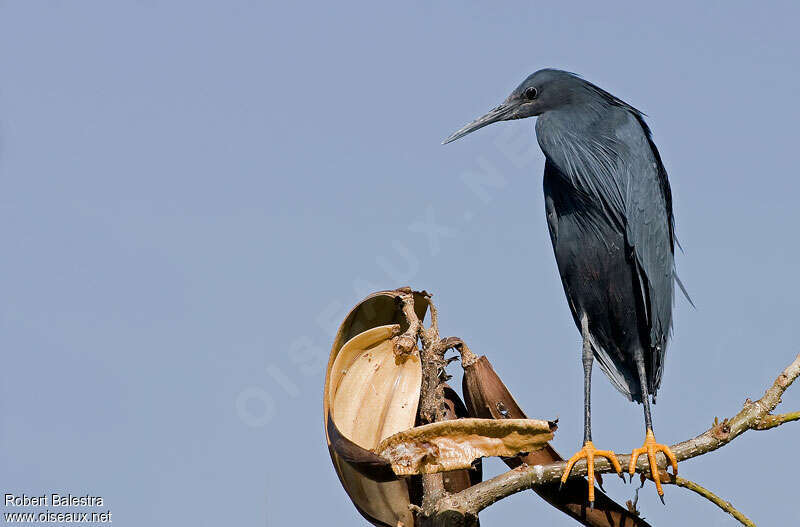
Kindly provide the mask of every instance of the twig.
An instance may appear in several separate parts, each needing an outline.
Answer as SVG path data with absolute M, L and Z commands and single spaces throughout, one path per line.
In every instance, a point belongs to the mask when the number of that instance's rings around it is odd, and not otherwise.
M 753 429 L 758 430 L 767 430 L 788 422 L 800 420 L 800 412 L 789 413 L 776 415 L 767 415 L 762 418 Z
M 473 353 L 462 339 L 457 337 L 450 337 L 444 342 L 448 347 L 456 349 L 460 355 L 462 367 L 466 368 L 478 361 L 478 357 Z
M 411 290 L 399 289 L 399 297 L 403 304 L 402 309 L 404 316 L 409 326 L 408 329 L 395 340 L 394 349 L 395 354 L 409 353 L 416 348 L 421 326 L 421 323 L 415 311 L 414 306 L 413 294 Z
M 767 390 L 762 398 L 754 402 L 746 400 L 743 409 L 732 418 L 717 423 L 703 434 L 670 447 L 679 461 L 685 460 L 708 453 L 725 445 L 749 429 L 759 429 L 759 426 L 773 427 L 794 420 L 794 414 L 785 414 L 785 416 L 775 416 L 769 415 L 779 403 L 782 394 L 800 374 L 800 355 L 798 355 Z M 500 475 L 442 499 L 436 506 L 439 511 L 453 510 L 466 514 L 474 515 L 495 502 L 508 496 L 535 486 L 556 481 L 563 473 L 566 463 L 559 462 L 546 465 L 523 466 Z M 605 459 L 598 459 L 595 465 L 595 472 L 607 473 L 614 469 Z M 586 463 L 582 461 L 574 466 L 571 474 L 576 477 L 587 475 Z M 647 461 L 643 457 L 636 468 L 645 474 L 648 470 Z M 619 461 L 623 466 L 628 465 L 630 455 L 619 455 Z M 665 466 L 665 460 L 660 453 L 658 459 L 660 466 Z
M 729 502 L 724 500 L 707 489 L 692 481 L 676 476 L 669 474 L 665 479 L 662 472 L 662 482 L 676 485 L 685 488 L 694 492 L 710 501 L 737 520 L 743 525 L 747 527 L 756 527 L 754 523 L 738 510 Z

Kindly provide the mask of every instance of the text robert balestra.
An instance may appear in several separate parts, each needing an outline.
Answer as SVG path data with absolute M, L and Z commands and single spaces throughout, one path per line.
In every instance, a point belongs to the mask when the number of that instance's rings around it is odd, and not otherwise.
M 104 499 L 99 496 L 84 495 L 80 496 L 69 494 L 62 494 L 54 493 L 35 496 L 31 496 L 24 494 L 18 495 L 7 493 L 4 496 L 4 505 L 7 507 L 17 507 L 38 506 L 57 507 L 61 506 L 78 507 L 94 506 L 101 507 L 104 505 Z

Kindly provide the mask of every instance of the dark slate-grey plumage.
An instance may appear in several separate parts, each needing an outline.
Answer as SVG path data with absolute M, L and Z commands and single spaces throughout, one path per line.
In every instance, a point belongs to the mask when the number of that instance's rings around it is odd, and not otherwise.
M 652 438 L 650 403 L 660 385 L 672 320 L 674 284 L 678 282 L 674 262 L 675 241 L 671 191 L 666 171 L 642 113 L 609 93 L 571 73 L 546 68 L 531 75 L 516 88 L 502 105 L 448 137 L 446 144 L 493 122 L 537 116 L 536 137 L 545 156 L 544 185 L 546 215 L 559 272 L 574 320 L 583 337 L 585 414 L 584 443 L 591 447 L 591 415 L 590 394 L 591 370 L 594 357 L 615 387 L 630 400 L 643 403 L 647 438 Z M 664 450 L 652 440 L 653 449 Z M 663 494 L 658 481 L 659 496 Z

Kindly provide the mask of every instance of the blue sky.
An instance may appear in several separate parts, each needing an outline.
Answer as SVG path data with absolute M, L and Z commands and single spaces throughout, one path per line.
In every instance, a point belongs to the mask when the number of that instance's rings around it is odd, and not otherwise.
M 757 396 L 798 352 L 795 330 L 800 303 L 796 161 L 800 48 L 795 24 L 800 12 L 794 3 L 695 2 L 591 4 L 377 3 L 194 2 L 0 1 L 0 317 L 0 469 L 4 492 L 101 494 L 120 525 L 360 525 L 360 519 L 339 485 L 324 447 L 321 406 L 324 366 L 334 330 L 348 309 L 369 291 L 406 285 L 435 292 L 443 334 L 462 336 L 477 353 L 486 354 L 531 417 L 560 418 L 554 446 L 567 456 L 580 445 L 582 400 L 579 338 L 563 296 L 544 219 L 541 179 L 543 157 L 535 144 L 532 119 L 492 126 L 445 147 L 440 140 L 501 101 L 526 75 L 544 66 L 573 70 L 646 112 L 672 182 L 678 235 L 685 250 L 677 267 L 698 308 L 677 299 L 674 336 L 654 417 L 658 440 L 672 443 L 695 435 Z M 721 451 L 684 463 L 679 470 L 737 505 L 760 525 L 785 525 L 800 522 L 795 500 L 797 425 L 766 432 L 749 432 Z M 595 445 L 627 453 L 642 442 L 641 408 L 627 402 L 596 372 L 593 397 Z M 681 489 L 668 488 L 665 508 L 649 485 L 638 503 L 653 525 L 736 525 L 713 506 Z M 529 492 L 495 505 L 482 515 L 483 525 L 574 524 Z M 632 498 L 633 488 L 610 479 L 606 487 L 619 501 Z M 800 409 L 800 388 L 784 396 L 783 410 Z M 489 474 L 503 469 L 490 461 Z

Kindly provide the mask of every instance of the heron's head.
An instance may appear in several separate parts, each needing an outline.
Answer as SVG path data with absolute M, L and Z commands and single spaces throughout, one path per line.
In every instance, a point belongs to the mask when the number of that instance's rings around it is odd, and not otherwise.
M 497 122 L 524 118 L 541 115 L 548 111 L 557 109 L 570 104 L 586 93 L 584 88 L 588 83 L 576 75 L 568 72 L 552 69 L 542 69 L 530 75 L 510 94 L 504 102 L 483 116 L 466 125 L 446 139 L 443 144 L 449 143 L 487 125 Z

